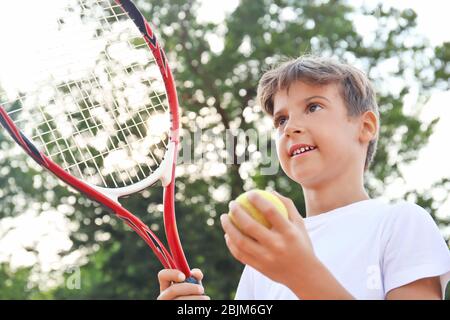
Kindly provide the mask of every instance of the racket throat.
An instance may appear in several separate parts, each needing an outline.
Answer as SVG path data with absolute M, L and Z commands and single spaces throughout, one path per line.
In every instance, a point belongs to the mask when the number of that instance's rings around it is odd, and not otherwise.
M 171 182 L 173 177 L 171 176 L 175 174 L 174 169 L 174 163 L 176 160 L 176 156 L 178 145 L 179 144 L 174 141 L 170 141 L 168 145 L 168 148 L 164 157 L 158 169 L 156 170 L 160 170 L 160 179 L 163 187 L 167 187 Z

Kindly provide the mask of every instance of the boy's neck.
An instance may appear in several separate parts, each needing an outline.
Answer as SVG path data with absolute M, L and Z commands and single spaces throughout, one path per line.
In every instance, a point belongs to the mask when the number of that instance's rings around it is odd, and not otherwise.
M 351 182 L 346 179 L 343 181 L 338 181 L 341 179 L 333 179 L 333 183 L 327 183 L 325 187 L 321 188 L 304 188 L 306 211 L 306 217 L 312 217 L 356 202 L 371 199 L 364 188 L 363 181 L 357 181 Z

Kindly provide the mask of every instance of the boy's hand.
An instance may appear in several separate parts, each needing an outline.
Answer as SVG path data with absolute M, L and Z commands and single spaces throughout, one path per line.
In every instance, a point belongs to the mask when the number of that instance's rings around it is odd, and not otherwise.
M 185 275 L 181 271 L 174 269 L 163 269 L 158 274 L 158 278 L 160 285 L 160 293 L 157 299 L 160 300 L 211 300 L 208 296 L 204 295 L 204 289 L 201 283 L 203 276 L 202 272 L 198 269 L 192 269 L 192 276 L 196 278 L 201 284 L 184 283 Z
M 280 215 L 270 202 L 255 193 L 249 193 L 249 200 L 265 217 L 273 225 L 270 230 L 254 220 L 250 215 L 246 213 L 244 208 L 235 202 L 230 203 L 230 208 L 236 221 L 245 234 L 235 227 L 226 213 L 221 216 L 222 226 L 225 232 L 226 243 L 233 256 L 243 263 L 251 266 L 273 280 L 289 286 L 293 279 L 306 276 L 317 261 L 312 245 L 303 221 L 294 204 L 290 199 L 273 192 L 284 204 L 288 211 L 289 221 Z

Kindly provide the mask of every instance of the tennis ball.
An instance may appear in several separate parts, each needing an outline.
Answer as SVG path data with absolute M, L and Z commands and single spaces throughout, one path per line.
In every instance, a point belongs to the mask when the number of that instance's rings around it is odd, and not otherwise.
M 250 214 L 255 220 L 263 225 L 268 228 L 271 228 L 271 225 L 258 209 L 253 206 L 250 202 L 248 198 L 248 194 L 250 191 L 242 194 L 235 199 L 236 202 L 244 208 L 245 208 L 246 212 Z M 288 220 L 288 212 L 282 201 L 275 195 L 267 191 L 261 190 L 256 189 L 251 192 L 255 192 L 262 197 L 271 202 L 280 214 Z M 241 229 L 234 219 L 233 214 L 230 210 L 229 215 L 231 220 L 235 226 L 239 229 Z

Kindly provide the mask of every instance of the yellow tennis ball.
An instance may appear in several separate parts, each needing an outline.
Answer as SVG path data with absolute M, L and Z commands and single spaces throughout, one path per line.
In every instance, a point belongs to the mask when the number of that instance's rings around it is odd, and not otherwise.
M 249 192 L 244 193 L 237 197 L 235 201 L 244 208 L 245 208 L 246 212 L 250 214 L 255 220 L 268 228 L 271 228 L 271 225 L 258 209 L 253 206 L 254 205 L 249 202 L 248 195 Z M 251 191 L 251 192 L 255 192 L 267 200 L 271 202 L 280 214 L 288 220 L 288 212 L 285 206 L 281 200 L 275 195 L 267 191 L 261 190 L 256 189 Z M 231 220 L 235 225 L 236 227 L 240 229 L 239 226 L 235 220 L 231 211 L 230 210 L 229 215 Z

